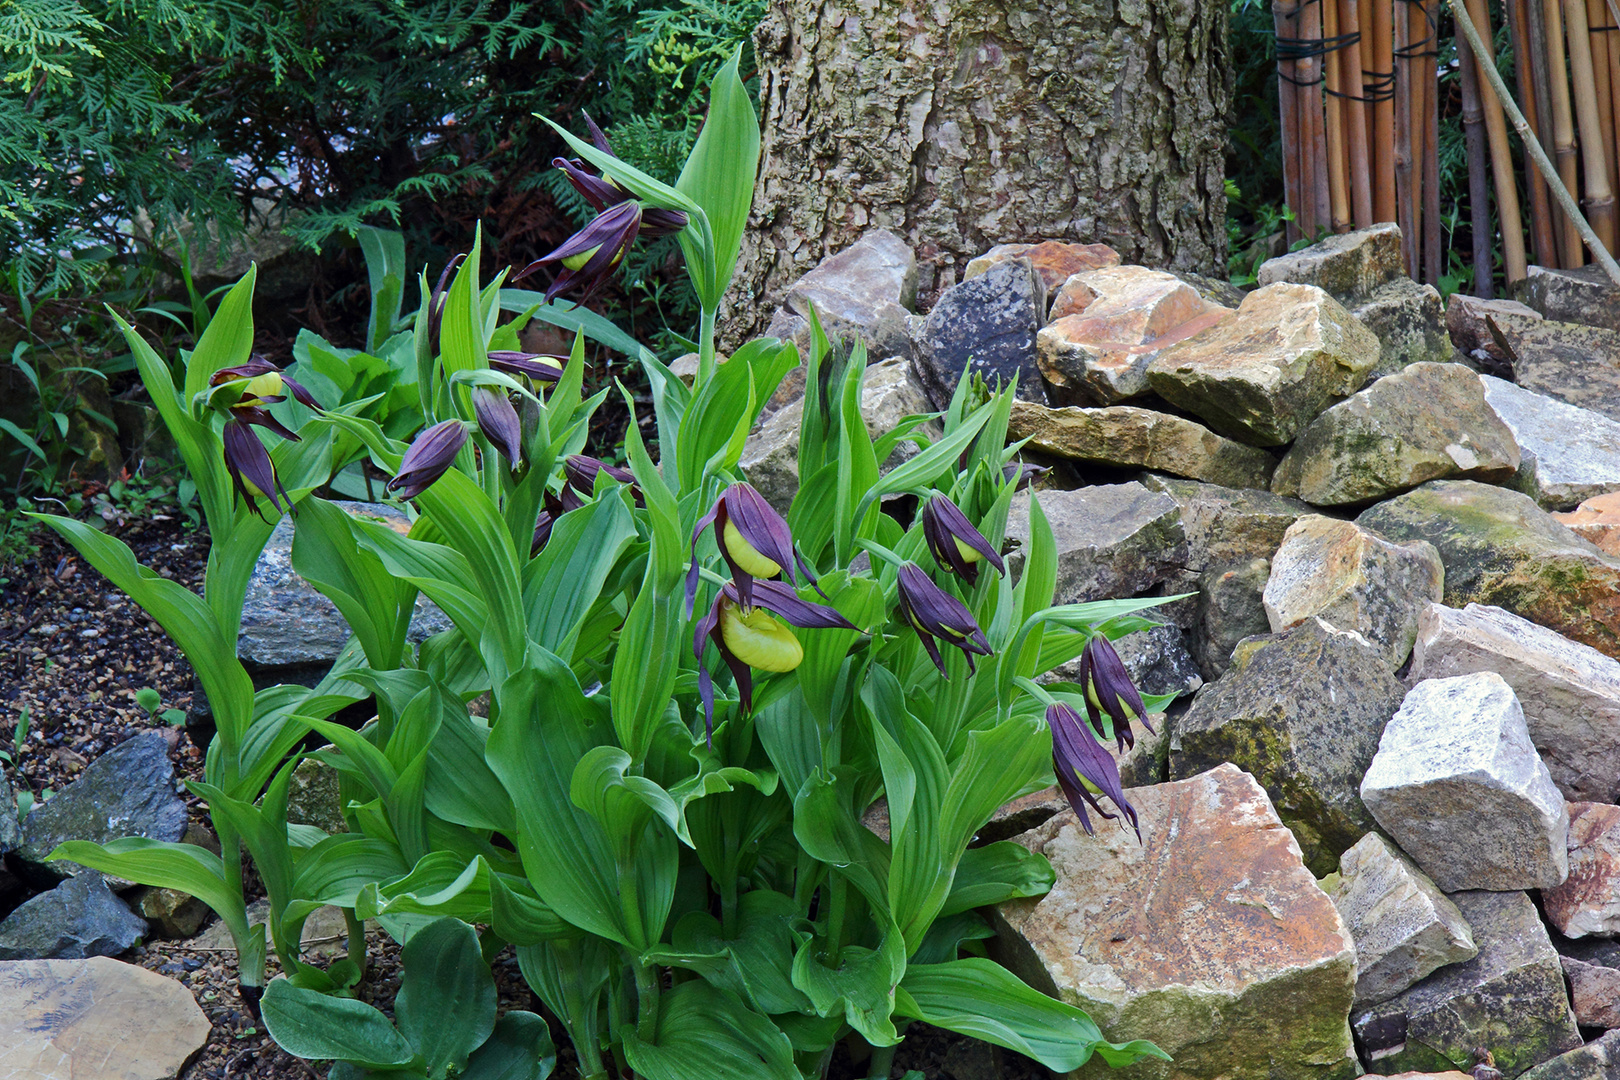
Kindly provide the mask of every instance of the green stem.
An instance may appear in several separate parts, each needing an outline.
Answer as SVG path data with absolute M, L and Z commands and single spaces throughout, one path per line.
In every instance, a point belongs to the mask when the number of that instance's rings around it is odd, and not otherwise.
M 352 908 L 343 908 L 347 934 L 347 957 L 358 968 L 358 977 L 363 980 L 365 976 L 367 962 L 365 930 L 363 923 Z
M 823 956 L 829 966 L 836 966 L 842 946 L 842 938 L 848 901 L 848 883 L 842 875 L 834 872 L 829 875 L 827 887 L 829 894 L 829 908 L 826 947 Z
M 738 893 L 737 880 L 734 875 L 728 874 L 721 888 L 721 912 L 722 936 L 728 940 L 737 938 L 738 904 Z
M 699 367 L 694 386 L 699 388 L 712 377 L 716 362 L 716 353 L 714 339 L 717 312 L 713 309 L 704 308 L 701 313 L 699 340 Z
M 868 1072 L 868 1080 L 888 1080 L 898 1044 L 874 1048 L 871 1057 Z
M 644 1042 L 653 1043 L 657 1035 L 658 1005 L 661 989 L 659 972 L 651 965 L 637 962 L 634 966 L 637 988 L 638 1004 L 637 1035 Z

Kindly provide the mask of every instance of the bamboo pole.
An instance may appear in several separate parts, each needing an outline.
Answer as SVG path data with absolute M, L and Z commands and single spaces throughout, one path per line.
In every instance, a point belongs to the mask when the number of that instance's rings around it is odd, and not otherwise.
M 1373 145 L 1375 153 L 1374 216 L 1378 222 L 1397 221 L 1396 212 L 1394 106 L 1393 89 L 1392 0 L 1371 0 L 1372 53 L 1369 70 L 1374 73 L 1373 86 Z
M 1613 189 L 1610 183 L 1605 136 L 1597 101 L 1596 84 L 1585 0 L 1566 0 L 1565 13 L 1573 91 L 1581 142 L 1583 171 L 1586 189 L 1585 207 L 1588 220 L 1599 240 L 1610 254 L 1615 251 L 1615 206 Z
M 1535 60 L 1539 53 L 1533 46 L 1534 37 L 1530 25 L 1530 6 L 1527 0 L 1510 0 L 1507 7 L 1519 97 L 1529 106 L 1546 97 L 1544 88 L 1537 90 L 1538 66 Z M 1545 183 L 1534 170 L 1526 169 L 1525 181 L 1530 203 L 1532 245 L 1537 264 L 1543 266 L 1557 266 L 1557 252 L 1552 209 Z M 1527 107 L 1526 112 L 1532 131 L 1539 140 L 1543 128 L 1538 122 L 1535 107 Z
M 1348 232 L 1352 227 L 1352 212 L 1349 190 L 1344 115 L 1343 86 L 1337 52 L 1330 52 L 1323 58 L 1326 95 L 1327 144 L 1329 164 L 1332 229 L 1335 233 Z M 1323 36 L 1331 43 L 1336 43 L 1340 33 L 1337 0 L 1322 0 Z
M 1544 153 L 1550 160 L 1555 152 L 1554 138 L 1555 114 L 1552 102 L 1551 77 L 1549 64 L 1550 48 L 1546 24 L 1545 6 L 1542 0 L 1526 0 L 1529 60 L 1534 82 L 1534 99 L 1527 101 L 1536 117 L 1534 131 Z M 1564 216 L 1557 199 L 1549 199 L 1549 226 L 1553 236 L 1553 247 L 1549 258 L 1543 265 L 1551 267 L 1562 266 L 1563 237 L 1565 230 Z
M 1462 102 L 1462 118 L 1468 162 L 1470 219 L 1474 270 L 1474 296 L 1489 299 L 1494 295 L 1492 276 L 1492 250 L 1487 173 L 1488 167 L 1483 112 L 1480 102 L 1478 70 L 1472 59 L 1472 50 L 1466 38 L 1457 38 L 1456 45 L 1458 54 Z
M 1397 2 L 1392 25 L 1392 52 L 1396 71 L 1394 110 L 1394 158 L 1396 201 L 1396 219 L 1401 231 L 1403 261 L 1408 276 L 1417 276 L 1419 272 L 1417 252 L 1418 234 L 1413 213 L 1419 196 L 1413 185 L 1413 66 L 1410 55 L 1410 23 L 1403 3 Z
M 1303 113 L 1301 129 L 1305 163 L 1301 170 L 1310 217 L 1306 230 L 1310 239 L 1332 226 L 1328 143 L 1326 131 L 1323 86 L 1323 57 L 1319 49 L 1309 52 L 1297 62 L 1297 77 L 1304 85 L 1300 87 L 1299 106 Z M 1299 4 L 1299 37 L 1305 41 L 1318 42 L 1323 36 L 1322 4 L 1316 0 Z
M 1350 186 L 1354 223 L 1359 230 L 1374 225 L 1370 159 L 1368 144 L 1368 112 L 1363 102 L 1362 47 L 1357 0 L 1331 0 L 1339 7 L 1339 32 L 1350 40 L 1337 54 L 1341 70 L 1341 87 L 1353 97 L 1342 102 L 1341 115 L 1346 119 Z
M 1611 71 L 1611 51 L 1614 47 L 1604 0 L 1587 0 L 1587 12 L 1594 78 L 1594 87 L 1599 118 L 1600 141 L 1605 154 L 1610 193 L 1620 192 L 1620 177 L 1616 171 L 1617 160 L 1616 147 L 1613 141 L 1615 132 L 1615 117 Z
M 1490 148 L 1506 281 L 1510 285 L 1526 277 L 1527 267 L 1516 179 L 1502 106 L 1492 81 L 1486 79 L 1479 88 Z M 1495 74 L 1494 51 L 1491 39 L 1485 38 L 1480 45 L 1474 45 L 1476 66 Z M 1468 7 L 1477 25 L 1490 26 L 1486 0 L 1469 0 Z M 1583 0 L 1570 0 L 1572 4 Z
M 1547 44 L 1549 89 L 1553 114 L 1553 141 L 1558 175 L 1563 186 L 1574 196 L 1578 191 L 1575 133 L 1565 54 L 1563 18 L 1559 0 L 1543 0 L 1544 21 Z M 1562 216 L 1562 227 L 1559 233 L 1560 264 L 1566 268 L 1577 268 L 1584 264 L 1578 223 L 1565 212 Z
M 1512 99 L 1493 64 L 1480 67 L 1491 84 L 1536 166 L 1548 183 L 1553 194 L 1567 215 L 1576 221 L 1582 237 L 1595 259 L 1613 283 L 1620 287 L 1620 263 L 1604 248 L 1591 226 L 1582 215 L 1572 193 L 1558 178 L 1552 162 L 1533 137 L 1525 118 Z M 1483 52 L 1480 33 L 1461 0 L 1449 0 L 1458 27 L 1476 52 Z
M 1278 85 L 1285 201 L 1294 218 L 1285 225 L 1285 237 L 1290 245 L 1301 236 L 1301 220 L 1304 216 L 1301 183 L 1300 134 L 1296 61 L 1292 57 L 1284 58 L 1284 41 L 1297 40 L 1293 18 L 1298 9 L 1297 0 L 1273 0 L 1272 7 L 1278 51 Z
M 1604 24 L 1613 28 L 1607 34 L 1610 65 L 1611 109 L 1612 125 L 1610 129 L 1612 157 L 1615 165 L 1616 191 L 1620 195 L 1620 4 L 1613 0 L 1606 0 L 1607 19 Z
M 1437 18 L 1431 21 L 1429 0 L 1421 0 L 1427 41 L 1423 78 L 1425 92 L 1423 162 L 1424 207 L 1423 212 L 1424 244 L 1426 255 L 1424 280 L 1431 285 L 1438 285 L 1444 269 L 1440 212 L 1438 135 L 1439 123 L 1438 49 L 1439 41 Z

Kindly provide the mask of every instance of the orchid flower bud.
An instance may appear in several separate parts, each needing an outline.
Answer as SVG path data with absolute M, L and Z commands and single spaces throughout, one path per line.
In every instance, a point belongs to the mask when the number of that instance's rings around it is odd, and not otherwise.
M 956 574 L 972 584 L 976 584 L 979 562 L 984 559 L 994 565 L 999 573 L 1005 575 L 1005 565 L 1000 555 L 953 502 L 943 496 L 933 496 L 925 506 L 922 515 L 924 536 L 929 550 L 940 567 Z
M 971 673 L 975 671 L 973 655 L 991 655 L 989 644 L 973 616 L 961 602 L 939 588 L 917 564 L 906 562 L 899 568 L 899 610 L 906 621 L 918 634 L 925 649 L 943 676 L 949 676 L 934 640 L 939 639 L 962 650 Z
M 496 450 L 506 457 L 511 466 L 515 467 L 521 462 L 522 446 L 522 425 L 516 410 L 505 393 L 495 388 L 481 386 L 474 389 L 472 398 L 476 420 L 480 431 Z
M 1100 716 L 1106 711 L 1111 720 L 1120 751 L 1135 744 L 1130 722 L 1133 718 L 1140 720 L 1150 733 L 1154 730 L 1146 719 L 1147 711 L 1139 692 L 1120 658 L 1105 636 L 1096 633 L 1087 643 L 1081 657 L 1079 682 L 1085 694 L 1087 714 L 1099 737 L 1105 735 Z
M 1124 796 L 1117 763 L 1099 743 L 1074 709 L 1064 703 L 1055 703 L 1047 707 L 1046 717 L 1053 739 L 1053 764 L 1058 783 L 1087 833 L 1095 832 L 1085 810 L 1088 805 L 1105 819 L 1115 819 L 1116 815 L 1104 811 L 1097 799 L 1106 796 L 1130 822 L 1140 840 L 1141 834 L 1136 812 Z
M 402 499 L 413 499 L 437 481 L 453 464 L 468 436 L 466 426 L 459 420 L 446 420 L 432 426 L 419 434 L 402 459 L 398 473 L 387 485 L 387 490 L 397 491 Z

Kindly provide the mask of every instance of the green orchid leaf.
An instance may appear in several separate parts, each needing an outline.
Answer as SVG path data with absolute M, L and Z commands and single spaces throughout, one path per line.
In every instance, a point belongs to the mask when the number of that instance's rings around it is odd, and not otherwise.
M 484 1043 L 494 1029 L 497 1006 L 497 993 L 494 980 L 481 952 L 477 934 L 472 927 L 451 917 L 434 921 L 411 936 L 401 951 L 403 974 L 394 1005 L 396 1026 L 421 1056 L 428 1077 L 437 1077 L 464 1069 L 472 1052 Z
M 968 848 L 959 860 L 950 892 L 937 917 L 943 918 L 975 908 L 998 904 L 1010 899 L 1045 895 L 1051 888 L 1056 878 L 1048 860 L 1011 841 L 1000 841 L 976 848 Z
M 761 147 L 760 129 L 751 101 L 738 72 L 742 48 L 741 44 L 716 75 L 710 85 L 709 114 L 675 187 L 705 211 L 713 232 L 713 276 L 704 282 L 694 275 L 701 304 L 710 311 L 716 309 L 726 288 L 730 285 L 752 202 Z
M 906 969 L 904 939 L 892 926 L 877 950 L 847 945 L 840 951 L 836 968 L 827 966 L 816 955 L 818 941 L 810 941 L 801 946 L 795 958 L 792 972 L 793 984 L 807 995 L 818 1015 L 825 1017 L 842 1014 L 845 1021 L 875 1047 L 893 1045 L 901 1039 L 890 1018 L 895 1006 L 895 989 Z
M 638 1075 L 653 1080 L 802 1080 L 789 1040 L 769 1019 L 748 1009 L 736 995 L 712 986 L 700 979 L 679 984 L 660 995 L 655 1036 L 644 1041 L 634 1029 L 625 1030 L 624 1056 Z
M 411 1064 L 415 1055 L 413 1048 L 377 1008 L 350 998 L 331 997 L 313 990 L 300 988 L 285 979 L 272 980 L 261 1001 L 261 1015 L 276 1044 L 292 1055 L 309 1060 L 334 1060 L 355 1063 L 362 1068 L 383 1069 Z
M 547 1024 L 539 1015 L 525 1011 L 511 1011 L 501 1016 L 488 1040 L 470 1055 L 465 1071 L 460 1074 L 460 1080 L 547 1080 L 555 1068 L 557 1055 Z

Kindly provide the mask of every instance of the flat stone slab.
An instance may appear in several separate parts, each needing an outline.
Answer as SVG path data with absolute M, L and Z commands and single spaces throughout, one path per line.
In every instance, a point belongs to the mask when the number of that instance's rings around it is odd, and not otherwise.
M 1590 1043 L 1561 1055 L 1523 1074 L 1526 1080 L 1620 1080 L 1620 1031 L 1610 1031 Z
M 1330 236 L 1315 244 L 1268 260 L 1259 267 L 1257 277 L 1260 287 L 1279 282 L 1315 285 L 1340 298 L 1365 296 L 1378 287 L 1404 275 L 1404 261 L 1401 252 L 1401 233 L 1398 225 L 1387 221 L 1365 229 Z
M 1498 370 L 1511 370 L 1511 359 L 1494 340 L 1487 321 L 1511 317 L 1539 320 L 1543 317 L 1531 308 L 1512 300 L 1479 298 L 1459 292 L 1450 295 L 1446 310 L 1446 326 L 1453 346 L 1476 360 L 1489 359 L 1488 367 Z
M 1102 485 L 1068 491 L 1046 490 L 1038 495 L 1056 542 L 1058 563 L 1055 602 L 1060 604 L 1139 595 L 1185 564 L 1187 547 L 1175 500 L 1134 483 Z M 1029 544 L 1029 491 L 1014 495 L 1009 513 L 1006 535 L 1022 545 Z M 1013 552 L 1014 569 L 1022 565 L 1022 552 Z
M 175 1076 L 206 1042 L 212 1026 L 186 987 L 164 976 L 104 957 L 85 960 L 0 961 L 0 1041 L 0 1075 L 22 1080 L 166 1080 Z
M 1525 388 L 1620 420 L 1620 330 L 1506 315 L 1495 319 L 1508 353 L 1514 382 Z
M 1278 550 L 1289 527 L 1300 517 L 1317 512 L 1311 506 L 1297 499 L 1282 497 L 1263 490 L 1235 488 L 1148 473 L 1139 481 L 1150 490 L 1167 494 L 1177 505 L 1187 543 L 1187 568 L 1196 572 L 1247 561 L 1256 558 L 1269 559 Z
M 1566 937 L 1574 939 L 1589 936 L 1612 937 L 1620 933 L 1620 806 L 1586 802 L 1568 803 L 1569 825 L 1568 844 L 1569 876 L 1562 884 L 1543 890 L 1543 903 L 1548 921 Z
M 1573 1013 L 1579 1026 L 1611 1029 L 1620 1028 L 1620 969 L 1584 962 L 1568 956 L 1560 956 L 1565 977 L 1569 981 Z
M 1620 802 L 1620 661 L 1499 607 L 1471 604 L 1460 610 L 1433 603 L 1420 614 L 1411 673 L 1413 682 L 1486 671 L 1498 673 L 1512 688 L 1524 711 L 1530 736 L 1559 791 L 1570 801 Z
M 1620 491 L 1587 499 L 1572 511 L 1553 514 L 1554 519 L 1569 528 L 1575 535 L 1591 543 L 1606 555 L 1620 556 Z
M 1124 405 L 1101 408 L 1051 408 L 1031 402 L 1015 402 L 1009 424 L 1009 437 L 1016 439 L 1028 438 L 1032 447 L 1059 457 L 1125 467 L 1142 467 L 1165 473 L 1238 488 L 1266 487 L 1277 460 L 1266 451 L 1226 439 L 1191 420 L 1147 409 Z
M 1378 824 L 1443 890 L 1478 889 L 1505 891 L 1556 886 L 1568 875 L 1568 816 L 1565 803 L 1531 742 L 1522 711 L 1510 686 L 1496 673 L 1486 672 L 1420 682 L 1409 692 L 1383 732 L 1377 752 L 1360 785 L 1360 796 Z
M 869 229 L 851 246 L 827 257 L 786 290 L 780 309 L 766 333 L 794 341 L 802 356 L 808 356 L 812 335 L 807 316 L 813 307 L 825 333 L 842 356 L 854 340 L 864 341 L 871 357 L 911 356 L 911 343 L 906 319 L 915 304 L 918 279 L 916 258 L 910 247 L 899 237 L 886 229 Z M 792 371 L 765 410 L 770 413 L 802 395 L 804 368 Z
M 1091 838 L 1067 810 L 1017 839 L 1052 860 L 1057 882 L 1047 896 L 1003 903 L 996 911 L 998 958 L 1035 986 L 1087 1011 L 1111 1041 L 1149 1037 L 1175 1058 L 1175 1064 L 1153 1061 L 1133 1066 L 1134 1077 L 1245 1080 L 1347 1078 L 1359 1074 L 1346 1023 L 1354 986 L 1354 946 L 1333 905 L 1301 863 L 1297 845 L 1255 779 L 1229 763 L 1187 780 L 1131 790 L 1143 838 L 1108 821 Z M 1107 1076 L 1106 1067 L 1096 1060 L 1078 1075 Z
M 1411 1069 L 1471 1069 L 1478 1049 L 1490 1051 L 1503 1075 L 1514 1078 L 1533 1066 L 1582 1045 L 1567 998 L 1559 959 L 1529 897 L 1521 892 L 1465 891 L 1450 896 L 1471 927 L 1480 953 L 1469 961 L 1444 967 L 1396 998 L 1352 1013 L 1352 1021 L 1369 1070 L 1384 1074 Z
M 1575 269 L 1559 269 L 1531 266 L 1518 291 L 1524 302 L 1550 320 L 1601 327 L 1620 332 L 1620 289 L 1609 278 L 1603 268 L 1594 263 Z
M 1379 286 L 1364 296 L 1346 301 L 1350 312 L 1377 336 L 1381 345 L 1380 356 L 1372 374 L 1376 379 L 1421 362 L 1450 362 L 1452 346 L 1444 325 L 1439 292 L 1432 286 L 1418 283 L 1402 275 Z
M 1620 423 L 1596 412 L 1571 405 L 1487 375 L 1479 375 L 1487 402 L 1509 429 L 1521 452 L 1520 474 L 1524 483 L 1514 484 L 1548 510 L 1568 510 L 1589 499 L 1620 490 Z

